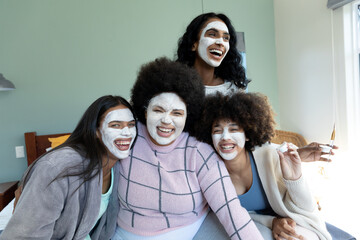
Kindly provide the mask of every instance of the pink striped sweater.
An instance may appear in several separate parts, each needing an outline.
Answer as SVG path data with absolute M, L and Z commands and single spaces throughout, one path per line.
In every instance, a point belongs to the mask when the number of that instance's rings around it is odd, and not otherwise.
M 122 228 L 135 234 L 149 236 L 164 233 L 193 223 L 206 213 L 209 205 L 225 228 L 231 239 L 263 239 L 246 210 L 241 206 L 225 166 L 214 151 L 212 147 L 207 144 L 198 141 L 187 133 L 182 133 L 170 146 L 158 146 L 152 143 L 145 126 L 141 122 L 138 126 L 138 137 L 130 157 L 120 161 L 120 182 L 118 191 L 120 202 L 120 211 L 118 217 L 118 225 Z

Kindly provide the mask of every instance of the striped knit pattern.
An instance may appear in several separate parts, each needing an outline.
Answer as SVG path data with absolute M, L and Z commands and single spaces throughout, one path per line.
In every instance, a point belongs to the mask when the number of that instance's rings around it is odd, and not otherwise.
M 124 229 L 135 234 L 147 236 L 160 234 L 193 223 L 206 213 L 209 204 L 232 239 L 262 239 L 261 235 L 245 209 L 241 206 L 225 166 L 215 153 L 212 147 L 191 137 L 186 133 L 182 133 L 170 146 L 158 146 L 152 143 L 144 125 L 138 124 L 138 138 L 129 158 L 121 160 L 119 189 L 120 209 L 118 220 L 118 225 Z

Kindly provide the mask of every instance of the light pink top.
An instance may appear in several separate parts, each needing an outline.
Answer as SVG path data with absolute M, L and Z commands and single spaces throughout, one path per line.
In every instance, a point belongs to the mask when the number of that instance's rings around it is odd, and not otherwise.
M 158 146 L 151 142 L 145 126 L 141 122 L 138 126 L 138 137 L 130 157 L 121 161 L 119 190 L 120 210 L 118 217 L 118 225 L 125 230 L 139 235 L 148 236 L 164 233 L 193 223 L 205 213 L 209 204 L 225 228 L 231 239 L 263 239 L 246 210 L 241 206 L 225 166 L 214 151 L 212 147 L 207 144 L 198 141 L 184 132 L 170 146 Z

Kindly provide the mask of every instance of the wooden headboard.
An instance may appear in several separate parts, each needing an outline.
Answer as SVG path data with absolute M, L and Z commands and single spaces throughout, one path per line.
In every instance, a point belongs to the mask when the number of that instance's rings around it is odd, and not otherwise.
M 44 135 L 36 135 L 36 132 L 28 132 L 24 133 L 26 149 L 28 166 L 29 165 L 40 156 L 45 153 L 47 148 L 51 147 L 51 144 L 48 139 L 49 138 L 59 137 L 64 135 L 71 134 L 69 133 L 56 134 Z
M 294 144 L 299 147 L 302 147 L 307 145 L 307 142 L 304 137 L 300 134 L 294 132 L 279 130 L 275 130 L 275 135 L 271 141 L 272 143 L 281 144 L 284 142 L 290 142 Z
M 64 135 L 71 134 L 69 133 L 56 134 L 42 135 L 36 135 L 36 132 L 27 132 L 23 135 L 25 136 L 25 141 L 28 165 L 29 165 L 40 156 L 45 153 L 47 148 L 51 147 L 51 144 L 48 139 L 49 138 L 59 137 Z M 287 142 L 291 142 L 300 147 L 307 145 L 307 143 L 304 137 L 298 133 L 280 130 L 275 130 L 275 135 L 271 142 L 275 143 L 280 144 L 285 141 Z

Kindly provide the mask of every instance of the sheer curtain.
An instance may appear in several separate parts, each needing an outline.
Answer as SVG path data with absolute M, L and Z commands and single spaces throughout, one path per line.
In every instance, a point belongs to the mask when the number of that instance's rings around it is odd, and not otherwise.
M 334 74 L 334 103 L 336 111 L 336 136 L 335 143 L 340 147 L 328 169 L 328 173 L 331 177 L 328 187 L 326 196 L 331 199 L 329 204 L 334 209 L 328 217 L 335 225 L 344 229 L 356 237 L 360 239 L 360 229 L 358 226 L 358 216 L 360 215 L 359 192 L 354 190 L 352 184 L 360 181 L 359 169 L 360 169 L 359 153 L 360 139 L 360 91 L 359 68 L 359 48 L 358 44 L 360 40 L 359 21 L 358 6 L 360 2 L 355 0 L 353 4 L 348 4 L 331 11 L 331 16 L 333 35 L 333 50 L 334 60 L 333 64 Z M 340 207 L 336 207 L 338 203 L 345 200 L 346 203 Z M 350 212 L 352 214 L 345 214 Z
M 358 23 L 359 25 L 359 15 L 357 14 L 357 4 L 350 4 L 332 12 L 334 51 L 335 62 L 334 60 L 335 77 L 334 82 L 336 114 L 336 122 L 339 123 L 339 128 L 342 128 L 340 135 L 347 150 L 353 151 L 359 148 L 360 140 L 360 108 L 359 63 L 359 50 L 358 43 L 360 39 Z M 358 0 L 356 3 L 360 3 Z

